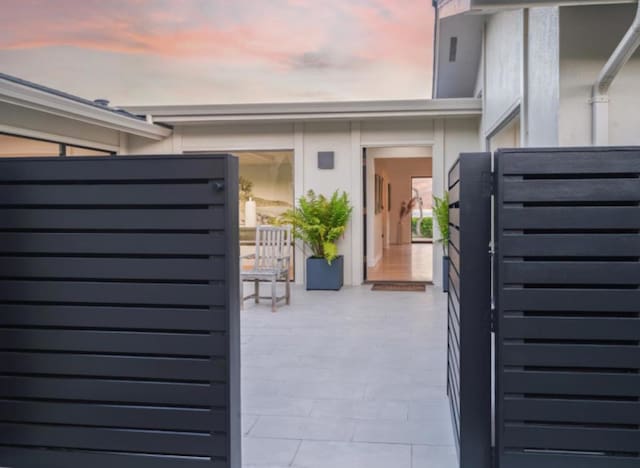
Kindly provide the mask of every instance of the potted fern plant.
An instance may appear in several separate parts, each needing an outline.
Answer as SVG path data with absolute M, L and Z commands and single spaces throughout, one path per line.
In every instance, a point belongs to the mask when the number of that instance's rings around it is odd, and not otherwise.
M 449 259 L 448 254 L 449 234 L 449 199 L 448 192 L 445 192 L 442 198 L 436 197 L 434 195 L 434 203 L 433 212 L 440 232 L 441 238 L 436 241 L 442 245 L 443 253 L 443 274 L 442 283 L 444 292 L 448 292 L 449 286 Z
M 343 286 L 344 270 L 344 263 L 343 256 L 338 255 L 337 241 L 344 234 L 352 212 L 352 207 L 346 193 L 335 191 L 330 198 L 310 190 L 306 195 L 299 198 L 298 206 L 288 211 L 282 215 L 280 221 L 292 225 L 294 237 L 303 241 L 312 253 L 306 262 L 306 290 L 338 290 Z

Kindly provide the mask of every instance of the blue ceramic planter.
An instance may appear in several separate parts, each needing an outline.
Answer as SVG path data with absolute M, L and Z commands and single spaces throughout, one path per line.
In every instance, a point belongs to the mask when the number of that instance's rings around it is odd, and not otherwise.
M 339 256 L 334 259 L 330 265 L 324 258 L 317 258 L 311 257 L 307 259 L 306 280 L 306 290 L 340 290 L 343 285 L 344 279 L 344 260 L 343 256 Z

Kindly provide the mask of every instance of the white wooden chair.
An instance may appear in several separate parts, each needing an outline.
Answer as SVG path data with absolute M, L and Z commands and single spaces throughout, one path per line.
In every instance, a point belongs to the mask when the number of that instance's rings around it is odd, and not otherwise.
M 292 233 L 291 226 L 267 226 L 263 225 L 256 228 L 256 247 L 255 254 L 241 256 L 240 261 L 251 259 L 255 261 L 250 270 L 243 270 L 241 264 L 240 281 L 240 299 L 242 308 L 245 300 L 254 298 L 256 303 L 261 299 L 271 299 L 272 311 L 276 312 L 276 303 L 284 299 L 289 306 L 290 302 L 290 277 Z M 259 295 L 259 282 L 271 282 L 271 296 L 269 297 Z M 244 297 L 244 281 L 254 281 L 254 293 Z M 278 280 L 285 280 L 285 296 L 277 297 L 276 286 Z

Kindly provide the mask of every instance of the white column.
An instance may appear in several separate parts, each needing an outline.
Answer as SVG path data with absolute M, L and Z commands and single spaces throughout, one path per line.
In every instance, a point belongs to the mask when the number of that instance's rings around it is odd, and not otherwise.
M 304 184 L 304 123 L 294 123 L 294 195 L 296 204 L 299 197 L 301 197 L 306 191 Z M 300 241 L 296 241 L 295 250 L 295 284 L 305 284 L 305 265 L 306 255 L 303 249 L 303 245 Z
M 361 124 L 358 120 L 351 122 L 351 184 L 350 197 L 353 208 L 353 212 L 350 227 L 351 234 L 352 264 L 352 274 L 351 283 L 354 285 L 360 285 L 363 280 L 363 239 L 365 227 L 363 225 L 363 195 L 362 172 L 363 168 L 362 161 L 361 130 Z

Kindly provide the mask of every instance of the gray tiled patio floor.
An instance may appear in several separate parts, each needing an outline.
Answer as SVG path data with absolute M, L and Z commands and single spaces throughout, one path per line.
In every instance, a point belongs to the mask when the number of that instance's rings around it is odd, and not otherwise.
M 242 313 L 243 466 L 247 468 L 454 468 L 455 461 L 451 423 L 445 393 L 446 339 L 446 296 L 432 287 L 426 293 L 373 292 L 367 287 L 350 287 L 338 292 L 309 292 L 294 287 L 292 306 L 283 306 L 274 315 L 267 304 L 255 305 L 248 300 Z

